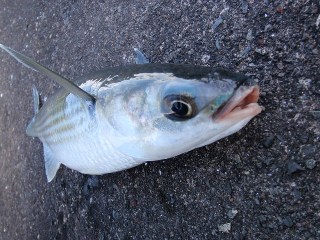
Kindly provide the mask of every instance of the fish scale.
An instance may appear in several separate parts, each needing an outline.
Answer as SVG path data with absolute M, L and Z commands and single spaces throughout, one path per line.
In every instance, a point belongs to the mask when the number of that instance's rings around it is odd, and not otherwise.
M 261 108 L 257 103 L 259 95 L 259 87 L 245 75 L 231 72 L 225 69 L 191 65 L 167 64 L 149 64 L 147 59 L 139 50 L 135 49 L 137 55 L 136 62 L 142 65 L 133 65 L 104 69 L 82 77 L 75 83 L 63 77 L 22 54 L 1 44 L 0 47 L 24 65 L 45 74 L 63 87 L 47 100 L 42 107 L 38 109 L 39 98 L 37 90 L 33 89 L 35 115 L 28 126 L 26 131 L 28 135 L 39 138 L 43 143 L 46 174 L 49 182 L 53 179 L 61 164 L 85 174 L 103 174 L 127 169 L 148 161 L 153 161 L 170 158 L 191 150 L 211 143 L 236 132 L 248 123 L 253 117 L 261 112 Z
M 104 173 L 107 171 L 112 172 L 120 170 L 124 167 L 128 168 L 141 163 L 133 158 L 127 156 L 116 151 L 110 142 L 103 138 L 99 137 L 99 125 L 96 124 L 94 116 L 90 114 L 85 101 L 79 99 L 71 94 L 66 94 L 62 88 L 53 99 L 55 102 L 54 108 L 41 108 L 38 114 L 30 124 L 28 128 L 32 133 L 37 135 L 41 140 L 52 152 L 56 152 L 55 158 L 63 161 L 64 165 L 71 167 L 83 173 L 92 174 L 99 172 Z M 48 99 L 45 104 L 51 105 L 52 99 Z M 90 89 L 92 92 L 96 89 Z M 70 152 L 74 153 L 70 156 Z
M 47 143 L 48 142 L 52 141 L 58 143 L 62 143 L 77 137 L 81 135 L 84 132 L 89 130 L 88 122 L 87 124 L 83 119 L 82 119 L 78 117 L 82 115 L 79 111 L 77 115 L 66 115 L 53 125 L 51 125 L 43 127 L 39 126 L 36 131 L 38 132 L 38 136 L 41 137 L 46 138 Z M 59 139 L 59 141 L 54 141 L 54 139 Z
M 76 104 L 67 104 L 62 101 L 66 100 L 61 100 L 62 103 L 58 104 L 57 108 L 52 112 L 48 112 L 42 115 L 43 118 L 49 119 L 48 123 L 44 122 L 44 124 L 36 124 L 34 127 L 37 136 L 45 138 L 47 143 L 57 144 L 61 144 L 79 137 L 87 131 L 90 131 L 90 122 L 93 121 L 89 115 L 88 111 L 85 105 L 81 101 L 77 101 Z M 53 118 L 54 120 L 49 121 Z

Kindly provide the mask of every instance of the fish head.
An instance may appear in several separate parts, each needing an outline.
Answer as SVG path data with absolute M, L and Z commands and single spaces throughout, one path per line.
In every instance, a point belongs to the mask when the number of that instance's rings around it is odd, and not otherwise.
M 110 85 L 105 92 L 101 106 L 98 110 L 103 128 L 112 136 L 111 144 L 123 154 L 144 161 L 151 161 L 169 158 L 191 150 L 211 143 L 236 132 L 246 125 L 252 118 L 261 112 L 261 108 L 257 103 L 259 96 L 259 87 L 247 77 L 241 74 L 237 74 L 220 69 L 214 69 L 204 75 L 191 75 L 184 76 L 172 73 L 141 73 L 126 81 Z

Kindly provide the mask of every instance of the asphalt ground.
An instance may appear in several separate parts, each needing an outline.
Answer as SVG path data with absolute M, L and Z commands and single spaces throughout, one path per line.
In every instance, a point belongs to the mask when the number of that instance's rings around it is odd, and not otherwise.
M 32 86 L 36 86 L 43 97 L 50 96 L 59 87 L 50 80 L 18 63 L 1 50 L 0 55 L 0 239 L 320 239 L 320 162 L 319 158 L 320 114 L 320 59 L 319 54 L 320 4 L 317 0 L 256 1 L 252 0 L 230 1 L 190 1 L 141 0 L 125 1 L 106 0 L 94 1 L 44 1 L 26 0 L 22 1 L 0 0 L 0 42 L 27 55 L 71 79 L 108 66 L 120 66 L 134 62 L 133 47 L 139 48 L 155 63 L 183 63 L 223 67 L 248 74 L 258 81 L 262 91 L 260 103 L 266 109 L 238 133 L 213 144 L 184 154 L 169 160 L 149 163 L 122 172 L 95 177 L 83 175 L 62 166 L 53 182 L 47 184 L 44 170 L 43 153 L 40 141 L 26 136 L 25 129 L 33 115 Z

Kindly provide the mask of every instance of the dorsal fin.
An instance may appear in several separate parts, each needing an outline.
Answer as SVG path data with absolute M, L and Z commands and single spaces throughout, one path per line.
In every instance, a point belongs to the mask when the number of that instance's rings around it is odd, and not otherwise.
M 135 48 L 134 47 L 135 57 L 136 64 L 145 64 L 149 63 L 149 61 L 146 57 L 139 49 Z
M 30 58 L 12 49 L 1 44 L 0 43 L 0 47 L 4 50 L 17 60 L 17 61 L 21 63 L 25 66 L 30 68 L 36 71 L 38 71 L 46 75 L 50 78 L 55 81 L 62 86 L 68 91 L 73 94 L 83 99 L 88 101 L 95 102 L 95 97 L 91 95 L 76 85 L 71 81 L 63 77 L 57 73 L 51 70 L 36 62 Z

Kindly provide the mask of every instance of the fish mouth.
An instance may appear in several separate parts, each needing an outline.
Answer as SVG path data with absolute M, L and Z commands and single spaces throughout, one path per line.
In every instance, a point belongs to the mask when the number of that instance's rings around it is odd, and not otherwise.
M 259 92 L 260 94 L 259 86 L 256 85 L 252 86 L 239 86 L 235 92 L 225 105 L 222 106 L 213 116 L 214 120 L 220 121 L 228 119 L 232 120 L 239 121 L 248 117 L 254 117 L 262 111 L 262 107 L 257 103 L 259 98 Z

